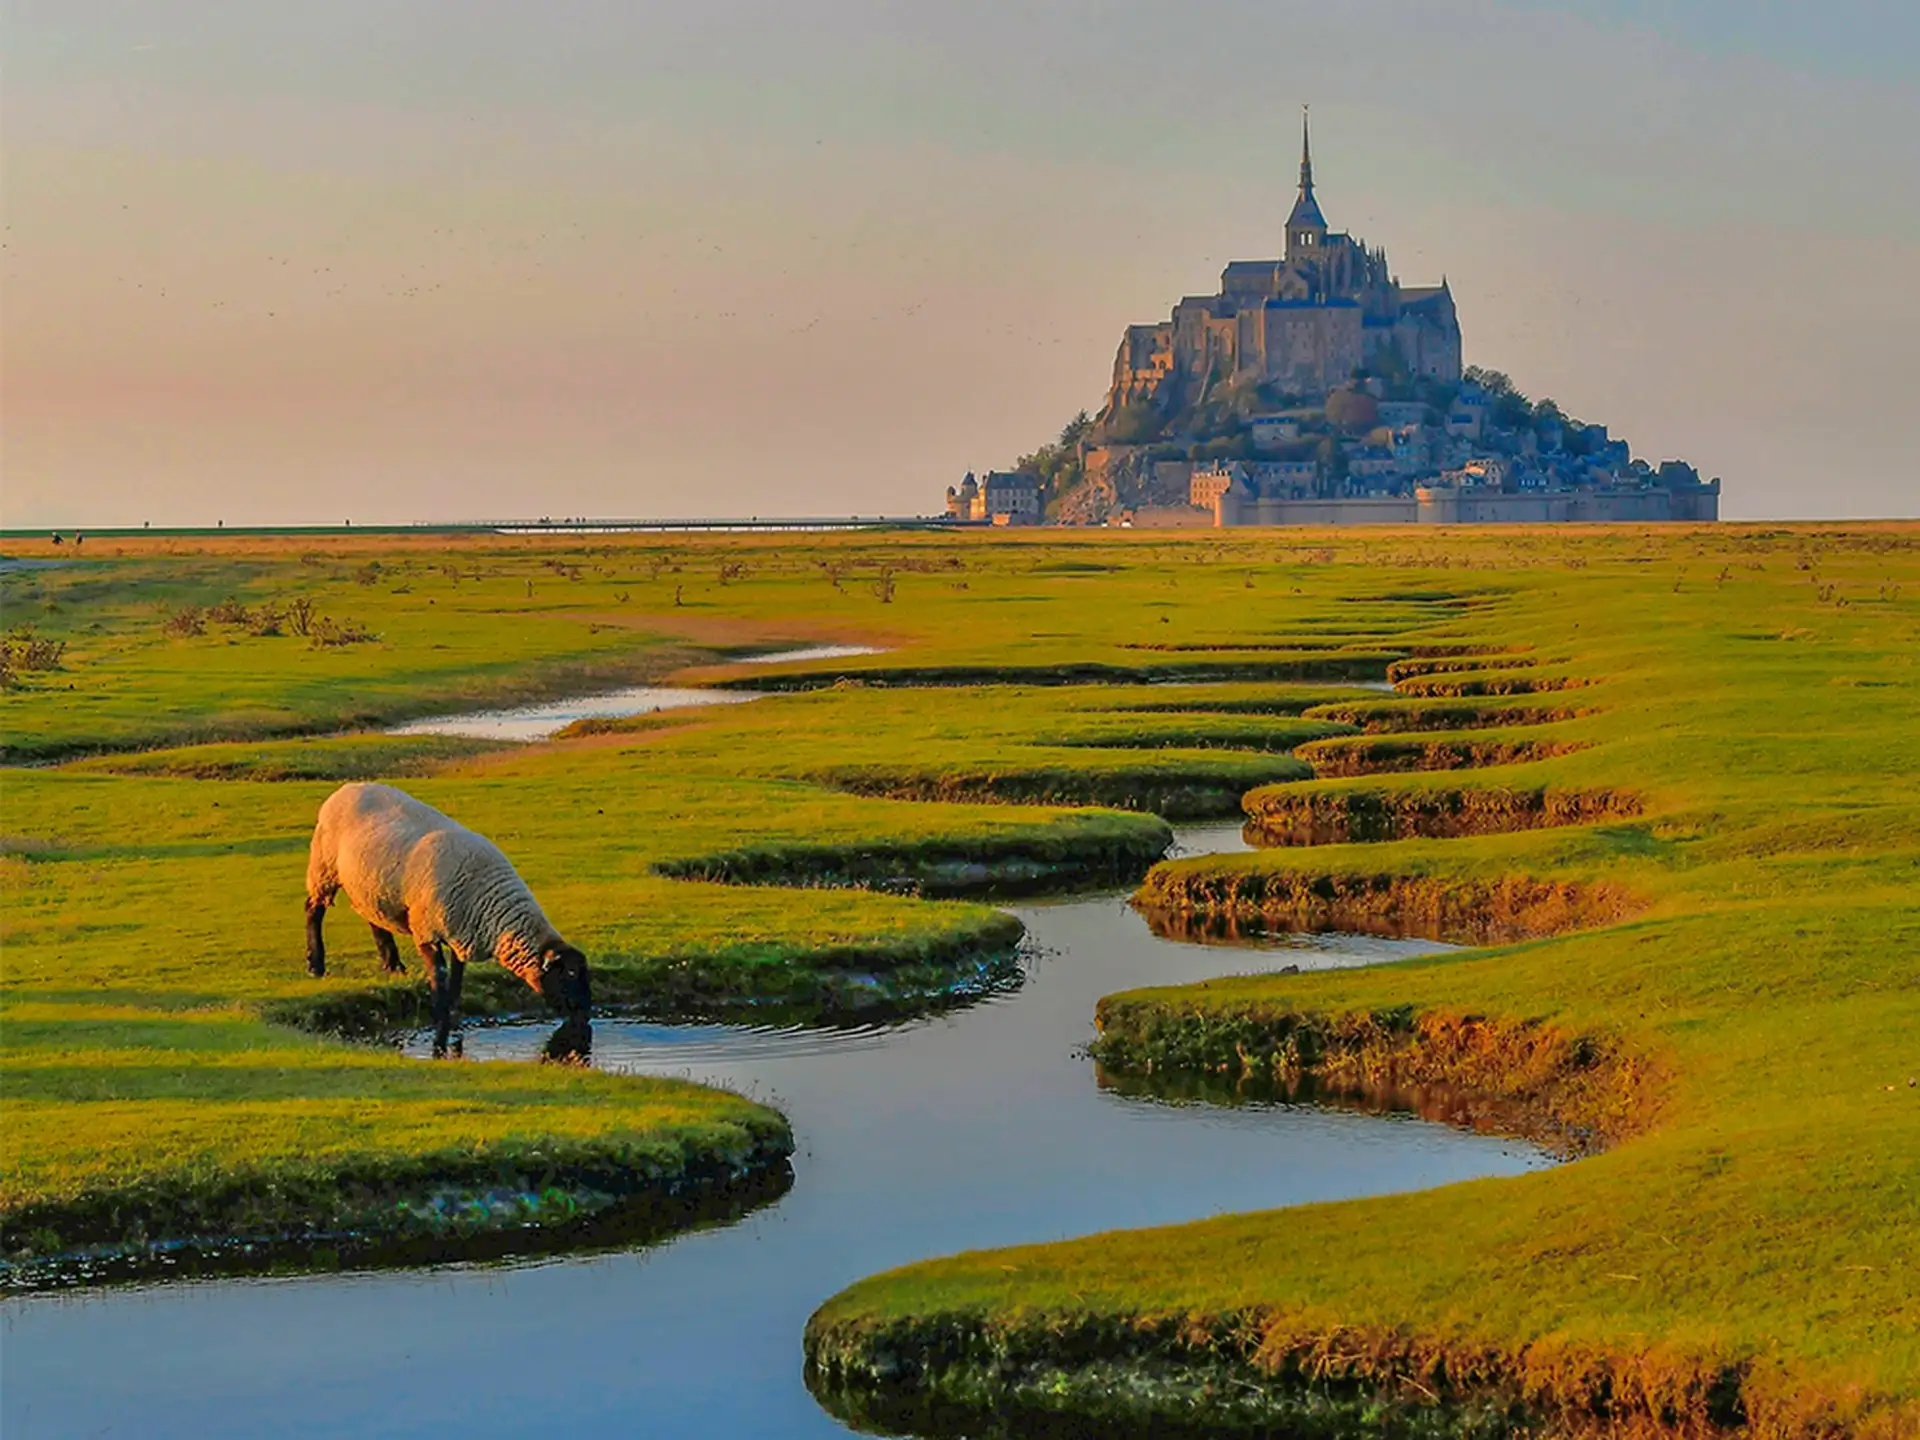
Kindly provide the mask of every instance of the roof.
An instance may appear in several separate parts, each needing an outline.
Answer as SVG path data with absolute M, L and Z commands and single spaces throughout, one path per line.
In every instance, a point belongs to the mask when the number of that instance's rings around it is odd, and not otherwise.
M 1287 229 L 1313 228 L 1324 232 L 1327 228 L 1327 223 L 1309 186 L 1304 185 L 1287 221 Z

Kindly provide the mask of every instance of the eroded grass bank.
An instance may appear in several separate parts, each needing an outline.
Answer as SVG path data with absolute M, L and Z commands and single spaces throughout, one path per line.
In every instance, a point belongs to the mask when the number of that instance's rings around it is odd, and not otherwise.
M 1311 767 L 1315 776 L 1328 779 L 1423 770 L 1443 770 L 1524 764 L 1553 758 L 1585 747 L 1585 742 L 1545 733 L 1482 731 L 1437 737 L 1377 736 L 1317 740 L 1300 745 L 1294 753 Z
M 1210 1076 L 1224 1085 L 1443 1086 L 1466 1097 L 1461 1119 L 1554 1136 L 1589 1158 L 1542 1176 L 930 1261 L 856 1285 L 817 1312 L 807 1338 L 816 1391 L 835 1412 L 927 1433 L 1181 1434 L 1889 1437 L 1920 1433 L 1920 1314 L 1911 1256 L 1920 1251 L 1920 1107 L 1904 1042 L 1920 1012 L 1897 955 L 1920 939 L 1911 917 L 1920 874 L 1918 612 L 1899 597 L 1920 575 L 1915 538 L 1787 534 L 1762 543 L 1723 535 L 1723 587 L 1740 593 L 1686 605 L 1633 568 L 1527 583 L 1525 600 L 1479 599 L 1444 623 L 1463 642 L 1524 646 L 1552 663 L 1404 667 L 1400 696 L 1309 710 L 1370 732 L 1473 731 L 1462 759 L 1510 767 L 1473 778 L 1394 772 L 1259 791 L 1248 811 L 1283 817 L 1298 848 L 1164 863 L 1139 895 L 1158 925 L 1190 933 L 1319 926 L 1433 934 L 1500 945 L 1361 972 L 1254 977 L 1107 998 L 1096 1051 L 1113 1075 Z M 1503 724 L 1529 724 L 1554 753 L 1503 751 Z M 1807 571 L 1847 574 L 1851 606 L 1806 583 Z M 1578 707 L 1502 698 L 1549 690 L 1578 693 Z M 1310 742 L 1308 757 L 1362 743 Z
M 537 1246 L 710 1190 L 722 1200 L 782 1166 L 791 1139 L 776 1113 L 735 1095 L 553 1067 L 430 1065 L 339 1043 L 340 1035 L 375 1040 L 420 1022 L 427 996 L 418 975 L 382 977 L 363 927 L 343 908 L 330 920 L 336 964 L 325 982 L 304 978 L 298 939 L 307 829 L 327 782 L 253 783 L 35 770 L 8 779 L 7 820 L 28 843 L 0 865 L 8 889 L 4 1083 L 9 1126 L 0 1187 L 0 1238 L 17 1276 L 43 1282 L 181 1262 L 183 1254 L 249 1256 L 277 1265 L 310 1240 L 319 1264 L 433 1242 L 444 1257 L 496 1246 L 507 1233 Z M 659 1015 L 818 1021 L 933 1010 L 1017 979 L 1018 921 L 985 905 L 921 900 L 874 889 L 711 885 L 661 874 L 741 833 L 761 835 L 762 882 L 905 880 L 915 894 L 943 876 L 963 890 L 981 856 L 1019 879 L 1137 878 L 1170 837 L 1157 817 L 883 805 L 792 783 L 698 775 L 682 784 L 621 785 L 618 753 L 551 747 L 510 757 L 518 770 L 409 780 L 412 789 L 502 840 L 552 913 L 594 958 L 598 1002 Z M 539 1009 L 530 992 L 489 966 L 470 974 L 466 1006 L 475 1017 Z M 274 1024 L 318 1033 L 304 1042 Z
M 1247 796 L 1245 806 L 1250 831 L 1265 845 L 1320 845 L 1473 835 L 1631 819 L 1643 809 L 1638 795 L 1612 788 L 1577 788 L 1549 784 L 1445 785 L 1429 782 L 1418 788 L 1382 788 L 1337 784 L 1315 787 L 1266 787 Z
M 0 1289 L 59 1288 L 103 1281 L 205 1273 L 437 1262 L 640 1241 L 739 1213 L 779 1196 L 791 1182 L 792 1135 L 783 1118 L 765 1106 L 687 1084 L 646 1084 L 599 1093 L 604 1109 L 625 1112 L 627 1127 L 601 1117 L 588 1134 L 500 1135 L 488 1143 L 445 1143 L 396 1154 L 388 1136 L 368 1136 L 368 1148 L 292 1157 L 214 1153 L 130 1174 L 103 1175 L 64 1194 L 42 1194 L 6 1210 Z
M 1171 835 L 1158 817 L 877 802 L 823 791 L 814 775 L 846 726 L 931 764 L 964 691 L 915 716 L 850 694 L 791 698 L 801 719 L 737 715 L 730 730 L 663 716 L 559 746 L 503 747 L 425 737 L 226 738 L 336 722 L 363 683 L 390 716 L 539 691 L 562 670 L 481 665 L 442 638 L 512 632 L 490 655 L 598 650 L 609 673 L 653 675 L 720 648 L 813 638 L 778 619 L 699 620 L 684 639 L 662 644 L 649 620 L 603 619 L 632 580 L 626 566 L 509 554 L 423 562 L 149 559 L 47 572 L 33 582 L 46 625 L 72 628 L 65 669 L 0 697 L 45 754 L 93 752 L 185 732 L 211 742 L 9 774 L 4 791 L 6 1153 L 0 1164 L 0 1233 L 16 1283 L 51 1283 L 207 1263 L 280 1265 L 308 1250 L 316 1263 L 581 1242 L 705 1205 L 765 1196 L 791 1142 L 777 1114 L 735 1096 L 711 1095 L 691 1112 L 688 1087 L 538 1068 L 426 1067 L 338 1040 L 379 1040 L 419 1022 L 427 1000 L 420 978 L 379 975 L 363 929 L 343 910 L 331 922 L 337 965 L 324 983 L 302 976 L 298 924 L 306 835 L 319 800 L 341 778 L 396 778 L 504 844 L 567 932 L 593 954 L 599 1002 L 656 1016 L 821 1022 L 925 1012 L 1018 980 L 1019 922 L 987 906 L 910 898 L 1134 883 Z M 1084 689 L 1053 703 L 976 703 L 964 745 L 1010 748 L 1063 738 L 1093 767 L 1128 763 L 1133 739 L 1167 753 L 1159 722 L 1110 716 L 1100 694 Z M 339 655 L 240 628 L 273 595 L 348 584 L 373 636 Z M 525 1014 L 533 997 L 484 965 L 469 976 L 465 1008 L 476 1017 Z M 193 633 L 170 635 L 152 610 L 217 587 L 240 597 Z M 192 700 L 184 730 L 138 720 L 171 706 L 173 690 L 123 698 L 114 689 L 170 667 Z M 1239 725 L 1270 738 L 1269 776 L 1292 744 L 1336 727 Z M 1179 738 L 1206 732 L 1207 717 L 1181 716 Z M 1194 767 L 1233 763 L 1211 748 Z
M 1855 1437 L 1891 1440 L 1911 1434 L 1912 1410 L 1883 1398 L 1810 1395 L 1806 1379 L 1768 1362 L 1686 1343 L 1651 1347 L 1629 1360 L 1604 1345 L 1545 1339 L 1516 1346 L 1465 1335 L 1440 1339 L 1392 1326 L 1330 1326 L 1323 1318 L 1253 1309 L 1218 1317 L 1166 1315 L 1116 1323 L 1065 1315 L 1025 1314 L 993 1327 L 900 1323 L 883 1346 L 816 1319 L 808 1334 L 809 1384 L 825 1407 L 862 1428 L 932 1437 L 1136 1437 L 1283 1436 L 1305 1440 L 1516 1440 L 1664 1440 L 1668 1437 Z M 1033 1253 L 1012 1251 L 1009 1265 Z
M 501 840 L 565 929 L 597 957 L 734 957 L 744 965 L 969 926 L 978 907 L 863 890 L 701 884 L 655 867 L 762 846 L 989 845 L 1077 821 L 1030 806 L 925 805 L 825 791 L 818 772 L 859 759 L 916 775 L 1109 754 L 1114 716 L 1140 718 L 1140 751 L 1206 717 L 1330 722 L 1380 734 L 1544 726 L 1578 747 L 1473 782 L 1636 796 L 1637 816 L 1501 833 L 1286 850 L 1165 871 L 1194 903 L 1185 924 L 1408 922 L 1507 944 L 1363 972 L 1264 977 L 1167 997 L 1160 1017 L 1217 1003 L 1241 1073 L 1297 1069 L 1304 1034 L 1317 1063 L 1407 1070 L 1422 1025 L 1457 1024 L 1496 1078 L 1630 1088 L 1650 1101 L 1611 1147 L 1551 1174 L 932 1262 L 857 1286 L 816 1317 L 810 1351 L 847 1406 L 955 1395 L 1104 1426 L 1180 1415 L 1217 1434 L 1242 1402 L 1367 1433 L 1572 1433 L 1837 1436 L 1911 1433 L 1920 1384 L 1918 1094 L 1907 1085 L 1920 1006 L 1908 981 L 1920 880 L 1919 536 L 1909 529 L 1713 530 L 953 537 L 479 543 L 419 561 L 397 584 L 354 579 L 381 556 L 330 540 L 318 552 L 383 648 L 355 650 L 423 706 L 473 653 L 434 652 L 443 606 L 505 671 L 558 644 L 629 653 L 655 633 L 698 644 L 881 636 L 890 666 L 991 674 L 1115 665 L 1130 686 L 1044 686 L 1062 704 L 1106 711 L 1092 720 L 1044 705 L 1031 690 L 849 686 L 733 708 L 739 713 L 434 764 L 408 786 Z M 641 1088 L 572 1095 L 575 1076 L 520 1067 L 424 1066 L 259 1024 L 258 1007 L 320 994 L 297 973 L 297 908 L 306 825 L 326 785 L 60 772 L 6 777 L 6 1204 L 76 1193 L 114 1178 L 368 1151 L 399 1157 L 668 1124 Z M 65 668 L 0 697 L 21 732 L 67 739 L 111 731 L 164 697 L 232 739 L 267 688 L 325 700 L 337 653 L 184 640 L 122 635 L 55 571 L 7 594 L 72 642 Z M 1261 695 L 1259 684 L 1143 689 L 1138 661 L 1161 652 L 1274 662 L 1310 634 L 1379 658 L 1526 654 L 1542 661 L 1410 676 L 1430 697 Z M 129 555 L 116 594 L 182 559 L 223 588 L 232 540 L 202 556 Z M 306 573 L 293 553 L 242 558 L 269 590 Z M 1468 776 L 1372 775 L 1361 789 L 1460 785 Z M 339 940 L 347 988 L 373 988 L 370 956 Z M 1407 1016 L 1355 1045 L 1333 1043 L 1353 1017 Z
M 1314 865 L 1291 869 L 1249 865 L 1233 868 L 1200 858 L 1155 867 L 1136 900 L 1166 932 L 1230 935 L 1237 926 L 1250 935 L 1261 930 L 1336 931 L 1421 937 L 1467 944 L 1496 944 L 1551 935 L 1618 920 L 1644 907 L 1644 900 L 1617 883 L 1507 874 L 1483 877 L 1405 874 L 1370 868 L 1340 869 Z
M 1656 1068 L 1609 1037 L 1574 1033 L 1554 1025 L 1408 1007 L 1327 1014 L 1275 1006 L 1269 997 L 1211 998 L 1207 1005 L 1183 1007 L 1169 997 L 1138 993 L 1102 1001 L 1092 1053 L 1105 1070 L 1119 1074 L 1204 1073 L 1251 1091 L 1276 1087 L 1285 1092 L 1310 1079 L 1317 1090 L 1356 1097 L 1399 1092 L 1417 1109 L 1444 1109 L 1456 1123 L 1526 1137 L 1567 1155 L 1591 1153 L 1648 1127 L 1661 1097 Z M 1421 1105 L 1422 1091 L 1435 1090 L 1434 1106 Z

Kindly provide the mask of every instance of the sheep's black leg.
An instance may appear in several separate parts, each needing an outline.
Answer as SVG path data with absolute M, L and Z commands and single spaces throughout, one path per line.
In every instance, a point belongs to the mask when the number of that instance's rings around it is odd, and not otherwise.
M 421 950 L 431 990 L 433 1019 L 435 1030 L 433 1052 L 434 1058 L 444 1058 L 447 1053 L 451 1023 L 451 982 L 444 957 L 438 945 L 422 945 Z
M 389 931 L 377 925 L 371 925 L 377 952 L 385 972 L 389 974 L 405 974 L 405 968 L 400 956 L 394 935 Z
M 463 1055 L 463 1041 L 457 1029 L 460 1024 L 460 1006 L 466 963 L 457 957 L 450 962 L 448 1011 L 450 1019 L 452 1054 Z
M 325 975 L 325 951 L 323 929 L 327 902 L 309 897 L 306 903 L 307 967 L 310 975 L 317 978 Z

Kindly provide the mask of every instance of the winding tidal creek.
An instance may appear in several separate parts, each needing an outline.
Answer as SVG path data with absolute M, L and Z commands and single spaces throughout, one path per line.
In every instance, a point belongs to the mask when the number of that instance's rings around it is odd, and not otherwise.
M 1324 934 L 1235 946 L 1163 940 L 1116 894 L 1019 906 L 1033 943 L 1023 985 L 927 1021 L 830 1031 L 596 1021 L 593 1063 L 604 1068 L 677 1075 L 729 1085 L 782 1107 L 798 1139 L 792 1190 L 740 1220 L 638 1249 L 514 1263 L 263 1280 L 226 1280 L 24 1297 L 0 1306 L 5 1371 L 0 1426 L 7 1437 L 497 1436 L 806 1437 L 849 1433 L 814 1403 L 802 1383 L 801 1333 L 811 1311 L 845 1285 L 883 1268 L 962 1249 L 1046 1240 L 1240 1211 L 1401 1191 L 1540 1168 L 1551 1160 L 1522 1142 L 1473 1135 L 1402 1115 L 1288 1104 L 1184 1104 L 1106 1090 L 1083 1052 L 1098 998 L 1117 989 L 1263 970 L 1368 964 L 1439 948 L 1427 943 Z M 468 1060 L 535 1056 L 549 1025 L 468 1029 Z M 1244 848 L 1233 825 L 1180 831 L 1187 853 Z
M 742 703 L 764 697 L 764 691 L 702 687 L 638 686 L 586 696 L 508 708 L 429 717 L 392 727 L 386 733 L 401 735 L 434 734 L 484 739 L 530 742 L 549 738 L 570 724 L 581 720 L 622 718 L 665 710 L 711 705 Z M 763 665 L 842 658 L 883 653 L 875 647 L 848 645 L 822 645 L 736 657 L 732 663 Z

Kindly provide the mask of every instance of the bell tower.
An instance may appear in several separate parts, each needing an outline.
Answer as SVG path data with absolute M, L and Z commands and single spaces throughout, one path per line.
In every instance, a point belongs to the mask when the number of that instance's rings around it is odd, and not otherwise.
M 1303 106 L 1302 147 L 1298 196 L 1287 222 L 1285 255 L 1288 265 L 1317 266 L 1328 231 L 1328 227 L 1315 198 L 1310 149 L 1310 138 L 1307 107 Z

